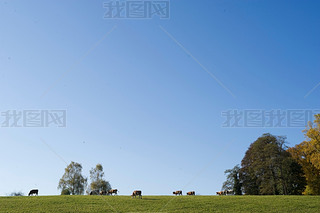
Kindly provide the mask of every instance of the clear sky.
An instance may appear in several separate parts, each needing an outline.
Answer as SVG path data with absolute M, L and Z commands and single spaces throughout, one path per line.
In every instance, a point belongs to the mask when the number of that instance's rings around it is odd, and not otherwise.
M 75 161 L 82 164 L 84 175 L 89 176 L 89 169 L 99 163 L 103 164 L 107 180 L 124 195 L 138 188 L 145 194 L 170 194 L 175 190 L 193 190 L 202 195 L 213 194 L 220 189 L 225 178 L 224 171 L 240 163 L 249 145 L 262 134 L 268 132 L 277 135 L 285 135 L 290 146 L 304 141 L 303 127 L 294 128 L 290 127 L 240 127 L 228 128 L 223 126 L 225 119 L 221 113 L 230 109 L 242 111 L 248 109 L 268 110 L 279 109 L 285 112 L 289 109 L 319 109 L 320 86 L 316 87 L 320 81 L 320 1 L 284 0 L 206 0 L 198 1 L 172 0 L 170 6 L 170 19 L 161 19 L 155 15 L 149 19 L 116 19 L 104 18 L 107 8 L 102 7 L 104 1 L 94 0 L 43 1 L 39 0 L 0 0 L 0 109 L 1 113 L 0 142 L 0 195 L 5 195 L 14 191 L 28 192 L 31 188 L 38 188 L 40 195 L 58 195 L 57 185 L 68 162 Z M 60 110 L 67 110 L 66 127 L 7 127 L 3 126 L 4 116 L 3 112 L 17 110 Z

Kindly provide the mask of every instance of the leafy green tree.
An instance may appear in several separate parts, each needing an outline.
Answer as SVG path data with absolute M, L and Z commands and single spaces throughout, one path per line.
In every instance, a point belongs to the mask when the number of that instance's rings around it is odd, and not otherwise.
M 10 193 L 9 197 L 10 196 L 24 196 L 24 194 L 23 193 L 19 191 L 20 192 L 14 192 Z
M 61 189 L 61 193 L 62 192 L 66 193 L 68 190 L 71 195 L 82 195 L 84 192 L 85 188 L 87 184 L 87 180 L 86 178 L 82 176 L 82 168 L 81 164 L 72 161 L 67 167 L 64 174 L 60 180 L 59 182 L 58 189 Z
M 281 136 L 276 136 L 269 134 L 264 134 L 255 141 L 255 142 L 251 144 L 244 157 L 241 163 L 241 179 L 245 193 L 252 195 L 259 195 L 298 194 L 302 192 L 305 186 L 304 178 L 302 169 L 293 160 L 291 156 L 287 151 L 286 141 L 285 143 L 286 138 Z
M 237 195 L 242 195 L 242 185 L 240 179 L 240 169 L 239 165 L 236 165 L 233 169 L 229 169 L 224 172 L 227 177 L 226 181 L 223 183 L 222 190 L 233 190 L 236 196 Z
M 300 165 L 293 159 L 288 151 L 285 153 L 288 157 L 284 158 L 283 160 L 282 175 L 280 176 L 281 180 L 280 180 L 282 184 L 281 185 L 279 190 L 280 192 L 282 188 L 283 194 L 294 195 L 302 195 L 306 187 L 306 179 L 301 165 Z
M 109 182 L 104 179 L 104 176 L 103 167 L 101 164 L 97 164 L 96 167 L 91 169 L 90 172 L 90 176 L 91 182 L 90 187 L 90 191 L 103 191 L 101 190 L 107 191 L 111 189 L 111 186 Z
M 69 189 L 64 189 L 61 191 L 61 195 L 70 195 L 70 193 Z

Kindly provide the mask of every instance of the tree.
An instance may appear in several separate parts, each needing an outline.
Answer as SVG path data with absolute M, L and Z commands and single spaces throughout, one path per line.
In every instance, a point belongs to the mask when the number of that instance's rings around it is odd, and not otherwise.
M 283 153 L 284 155 L 282 161 L 281 174 L 280 178 L 283 194 L 292 195 L 301 195 L 305 189 L 306 187 L 306 178 L 305 178 L 302 166 L 297 163 L 292 157 L 290 153 L 287 151 Z
M 320 170 L 320 114 L 316 115 L 315 114 L 315 118 L 314 123 L 311 122 L 310 121 L 306 130 L 304 130 L 306 139 L 307 139 L 304 144 L 304 150 L 306 154 L 308 159 L 309 159 L 311 164 L 317 169 Z
M 285 142 L 286 138 L 282 136 L 275 136 L 268 133 L 258 138 L 255 142 L 251 144 L 244 157 L 241 163 L 240 179 L 242 182 L 245 193 L 252 195 L 259 195 L 298 194 L 302 192 L 305 186 L 302 168 L 294 162 L 290 154 L 286 151 L 287 147 Z
M 111 186 L 109 182 L 104 179 L 104 175 L 103 168 L 101 164 L 97 164 L 96 167 L 91 169 L 90 172 L 90 176 L 91 182 L 90 187 L 90 191 L 103 191 L 101 190 L 107 191 L 111 189 Z
M 20 192 L 14 192 L 10 193 L 9 197 L 10 196 L 24 196 L 24 194 L 23 193 L 19 191 Z
M 82 195 L 84 192 L 85 188 L 87 184 L 87 180 L 86 178 L 82 176 L 82 168 L 81 164 L 72 161 L 67 167 L 64 174 L 60 180 L 59 182 L 58 189 L 61 189 L 61 193 L 66 193 L 67 191 L 72 195 Z
M 236 165 L 233 169 L 229 169 L 224 172 L 227 177 L 226 181 L 223 183 L 222 190 L 233 190 L 236 196 L 237 195 L 242 195 L 242 184 L 241 184 L 239 175 L 240 169 L 239 165 Z
M 70 193 L 69 189 L 64 189 L 61 191 L 61 195 L 70 195 Z
M 305 134 L 306 140 L 299 144 L 294 147 L 290 148 L 289 151 L 293 157 L 300 166 L 302 166 L 306 180 L 307 184 L 304 194 L 316 195 L 320 195 L 320 114 L 315 115 L 315 119 L 313 123 L 309 121 L 308 127 L 303 131 Z

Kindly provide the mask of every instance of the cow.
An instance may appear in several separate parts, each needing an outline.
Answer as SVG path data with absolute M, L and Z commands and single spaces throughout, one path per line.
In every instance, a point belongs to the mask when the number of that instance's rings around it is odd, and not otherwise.
M 234 193 L 234 191 L 232 190 L 226 190 L 226 195 L 233 195 Z
M 101 190 L 100 193 L 100 195 L 106 195 L 107 193 L 107 191 L 105 190 Z
M 215 193 L 218 195 L 225 195 L 225 191 L 220 191 Z
M 219 192 L 216 192 L 216 195 L 221 195 L 221 191 L 217 191 Z
M 32 189 L 32 191 L 31 189 L 28 195 L 28 196 L 33 195 L 39 196 L 38 195 L 38 189 Z
M 233 195 L 234 193 L 234 191 L 232 190 L 226 190 L 222 191 L 216 192 L 217 195 Z
M 189 191 L 191 192 L 187 192 L 187 195 L 195 195 L 195 191 Z
M 139 190 L 135 190 L 132 194 L 132 198 L 136 198 L 136 196 L 139 196 L 140 199 L 142 199 L 142 192 Z
M 117 195 L 118 191 L 117 189 L 112 189 L 108 190 L 108 193 L 106 194 L 110 195 L 114 194 Z
M 182 195 L 182 191 L 180 190 L 178 191 L 173 192 L 174 195 Z
M 99 191 L 98 190 L 94 190 L 90 192 L 90 195 L 99 195 Z

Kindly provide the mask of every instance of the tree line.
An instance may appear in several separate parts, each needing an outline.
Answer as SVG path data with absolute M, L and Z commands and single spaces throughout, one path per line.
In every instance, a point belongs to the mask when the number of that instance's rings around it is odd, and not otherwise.
M 304 131 L 305 141 L 293 147 L 288 147 L 284 136 L 276 136 L 269 133 L 264 134 L 251 144 L 245 154 L 241 162 L 241 165 L 237 165 L 233 168 L 225 171 L 227 178 L 222 187 L 222 190 L 233 190 L 234 194 L 239 195 L 245 194 L 250 195 L 320 195 L 320 113 L 315 118 L 314 122 L 310 122 Z M 82 175 L 82 167 L 80 163 L 72 162 L 65 168 L 65 172 L 59 182 L 58 187 L 61 191 L 61 195 L 81 195 L 85 193 L 89 194 L 92 191 L 107 191 L 111 189 L 110 183 L 105 179 L 102 165 L 98 164 L 90 170 L 90 184 L 88 187 L 88 179 Z
M 65 169 L 65 172 L 59 182 L 58 187 L 61 191 L 61 195 L 81 195 L 85 193 L 89 194 L 92 191 L 103 191 L 101 190 L 107 191 L 111 189 L 111 185 L 110 185 L 109 181 L 106 181 L 104 176 L 103 167 L 101 164 L 97 164 L 96 167 L 91 169 L 90 172 L 90 179 L 91 183 L 88 187 L 88 179 L 82 175 L 82 165 L 78 163 L 72 161 Z
M 225 171 L 227 178 L 222 187 L 222 190 L 233 190 L 236 195 L 244 194 L 249 195 L 320 195 L 320 113 L 315 118 L 314 122 L 309 122 L 307 128 L 303 131 L 305 136 L 305 141 L 293 147 L 286 146 L 286 137 L 282 136 L 275 136 L 268 133 L 264 134 L 251 144 L 245 154 L 241 162 L 241 165 L 237 165 L 233 168 Z

